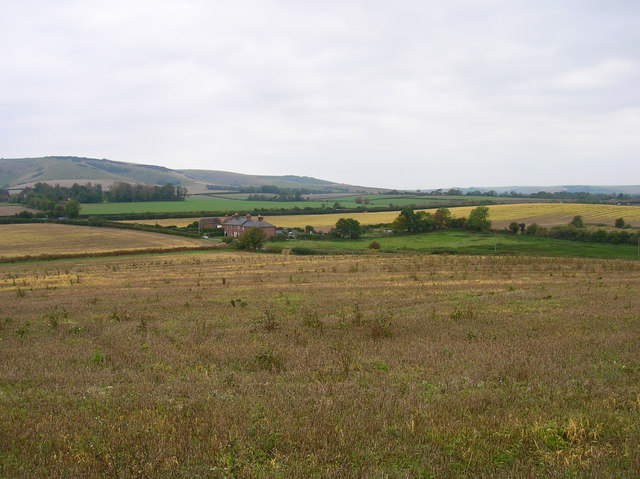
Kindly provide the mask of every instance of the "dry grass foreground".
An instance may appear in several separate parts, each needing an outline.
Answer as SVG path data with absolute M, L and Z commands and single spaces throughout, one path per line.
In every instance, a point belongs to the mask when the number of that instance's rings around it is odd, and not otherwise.
M 506 204 L 489 206 L 490 216 L 494 228 L 501 229 L 506 227 L 513 221 L 529 224 L 536 223 L 542 226 L 567 225 L 576 214 L 583 216 L 585 223 L 596 224 L 614 225 L 615 219 L 623 217 L 628 224 L 640 228 L 640 206 L 594 205 L 570 203 L 531 203 L 529 204 Z M 338 214 L 267 216 L 264 220 L 280 227 L 292 228 L 296 227 L 303 228 L 309 224 L 320 230 L 329 230 L 341 218 L 347 217 L 354 218 L 364 225 L 390 223 L 399 215 L 397 211 L 389 212 L 345 213 Z M 164 226 L 174 225 L 180 228 L 192 223 L 197 219 L 191 218 L 177 218 L 173 219 L 149 220 L 132 220 L 128 223 L 157 224 Z M 453 217 L 468 217 L 470 212 L 475 207 L 456 207 L 450 209 Z M 426 210 L 433 213 L 436 209 Z
M 32 257 L 45 256 L 103 253 L 118 251 L 136 251 L 154 249 L 195 248 L 203 245 L 203 241 L 154 233 L 142 232 L 137 231 L 43 223 L 44 224 L 26 224 L 0 225 L 0 257 L 10 258 L 32 256 Z
M 0 477 L 639 477 L 640 470 L 640 265 L 637 261 L 442 256 L 297 257 L 218 253 L 2 265 L 0 284 Z

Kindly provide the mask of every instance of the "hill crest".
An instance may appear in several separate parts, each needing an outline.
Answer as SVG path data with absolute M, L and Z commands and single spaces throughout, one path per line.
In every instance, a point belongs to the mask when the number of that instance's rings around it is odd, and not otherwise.
M 200 193 L 210 191 L 206 186 L 237 188 L 268 185 L 273 185 L 283 188 L 305 188 L 327 192 L 343 192 L 348 193 L 385 191 L 384 189 L 363 187 L 338 183 L 306 176 L 286 175 L 281 176 L 251 175 L 215 170 L 199 170 L 195 169 L 175 170 L 161 166 L 129 163 L 103 159 L 68 156 L 49 156 L 34 158 L 0 159 L 0 187 L 15 190 L 34 185 L 38 182 L 55 183 L 68 186 L 75 182 L 80 183 L 90 182 L 108 187 L 114 182 L 143 183 L 161 185 L 171 183 L 176 186 L 184 186 L 192 193 Z

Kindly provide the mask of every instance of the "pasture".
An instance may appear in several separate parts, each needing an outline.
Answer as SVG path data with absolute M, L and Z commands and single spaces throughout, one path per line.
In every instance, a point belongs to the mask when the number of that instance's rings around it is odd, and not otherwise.
M 229 253 L 194 253 L 1 265 L 0 274 L 0 477 L 9 477 L 519 477 L 637 477 L 640 472 L 640 265 L 638 261 L 516 257 L 397 255 L 307 257 Z
M 102 254 L 125 250 L 132 251 L 184 248 L 194 248 L 201 247 L 206 243 L 201 240 L 137 231 L 44 223 L 42 224 L 22 224 L 0 225 L 0 258 L 30 257 L 83 254 Z
M 482 234 L 457 230 L 408 235 L 393 235 L 364 238 L 356 240 L 288 240 L 284 242 L 266 243 L 266 250 L 286 248 L 298 248 L 302 250 L 331 253 L 370 252 L 369 246 L 374 239 L 380 246 L 380 252 L 387 253 L 410 252 L 426 254 L 442 254 L 521 255 L 556 257 L 576 257 L 640 259 L 640 249 L 634 245 L 592 243 L 517 235 Z
M 81 211 L 83 215 L 92 215 L 157 212 L 162 213 L 202 211 L 215 211 L 232 213 L 263 209 L 321 208 L 324 206 L 330 209 L 337 201 L 343 208 L 356 208 L 361 205 L 355 202 L 356 197 L 368 198 L 370 202 L 369 207 L 388 207 L 393 205 L 399 207 L 416 204 L 427 204 L 440 203 L 447 204 L 465 202 L 476 202 L 488 198 L 478 197 L 419 196 L 363 195 L 352 195 L 303 201 L 284 202 L 247 200 L 248 194 L 221 194 L 219 195 L 195 195 L 188 197 L 185 201 L 167 202 L 98 203 L 86 203 L 81 205 Z M 503 201 L 511 201 L 507 199 Z

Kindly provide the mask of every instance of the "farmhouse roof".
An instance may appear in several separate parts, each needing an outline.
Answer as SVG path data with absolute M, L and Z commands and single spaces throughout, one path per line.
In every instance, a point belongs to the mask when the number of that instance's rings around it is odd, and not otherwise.
M 244 218 L 234 218 L 229 220 L 224 223 L 225 225 L 240 226 L 241 226 L 248 221 Z
M 245 220 L 242 226 L 247 227 L 256 227 L 263 228 L 272 227 L 275 226 L 267 222 L 258 220 Z
M 242 218 L 236 215 L 224 223 L 224 225 L 235 226 L 241 226 L 245 228 L 250 228 L 254 227 L 265 228 L 274 227 L 274 225 L 264 221 L 261 216 L 256 220 L 251 219 L 251 218 L 248 214 L 246 218 Z

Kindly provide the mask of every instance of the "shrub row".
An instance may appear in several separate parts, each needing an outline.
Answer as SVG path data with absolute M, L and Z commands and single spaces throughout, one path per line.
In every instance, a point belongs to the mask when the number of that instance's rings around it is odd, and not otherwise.
M 619 244 L 629 244 L 634 245 L 638 243 L 639 233 L 629 232 L 624 230 L 620 231 L 608 231 L 602 228 L 595 230 L 589 230 L 582 228 L 578 228 L 571 226 L 555 226 L 550 228 L 546 228 L 533 223 L 526 227 L 525 234 L 530 236 L 588 242 Z

